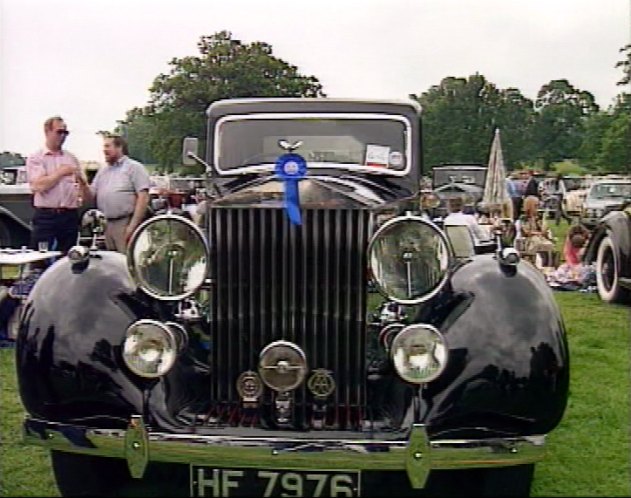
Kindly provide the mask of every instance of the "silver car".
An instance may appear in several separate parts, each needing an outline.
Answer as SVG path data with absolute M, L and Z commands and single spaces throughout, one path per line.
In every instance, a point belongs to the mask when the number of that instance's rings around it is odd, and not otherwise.
M 624 203 L 631 200 L 631 179 L 604 179 L 595 182 L 591 186 L 584 202 L 581 214 L 581 223 L 590 229 L 594 227 L 603 216 L 609 212 L 621 209 Z

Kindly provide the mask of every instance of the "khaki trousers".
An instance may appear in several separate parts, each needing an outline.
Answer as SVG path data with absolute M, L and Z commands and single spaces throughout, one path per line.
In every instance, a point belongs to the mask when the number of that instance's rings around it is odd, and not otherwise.
M 129 223 L 131 217 L 126 217 L 118 220 L 111 221 L 107 221 L 107 225 L 105 231 L 105 242 L 107 250 L 114 250 L 122 253 L 126 252 L 127 245 L 125 235 L 125 229 Z

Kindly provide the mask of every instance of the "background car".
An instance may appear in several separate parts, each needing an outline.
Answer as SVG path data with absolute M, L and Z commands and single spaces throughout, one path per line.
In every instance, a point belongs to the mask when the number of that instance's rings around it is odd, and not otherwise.
M 460 197 L 464 200 L 465 206 L 464 212 L 473 213 L 476 205 L 483 197 L 487 168 L 481 165 L 461 164 L 434 166 L 432 169 L 432 190 L 437 195 L 440 200 L 440 205 L 432 210 L 431 214 L 433 218 L 444 217 L 448 212 L 447 206 L 449 198 Z
M 590 188 L 583 204 L 583 209 L 580 218 L 580 222 L 589 229 L 593 229 L 604 215 L 611 211 L 620 210 L 625 203 L 631 198 L 631 179 L 601 179 L 593 183 Z
M 596 280 L 598 293 L 603 301 L 612 303 L 617 302 L 631 303 L 631 203 L 628 203 L 622 210 L 609 212 L 596 224 L 589 241 L 583 260 L 584 264 L 594 264 L 596 268 Z
M 12 166 L 0 169 L 0 247 L 18 247 L 29 244 L 30 238 L 30 221 L 34 212 L 32 201 L 32 193 L 26 177 L 26 166 Z

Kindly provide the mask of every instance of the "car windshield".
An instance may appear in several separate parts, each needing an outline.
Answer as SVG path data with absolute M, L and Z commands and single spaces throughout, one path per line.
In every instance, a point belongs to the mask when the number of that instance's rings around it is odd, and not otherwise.
M 309 167 L 355 169 L 359 168 L 366 171 L 383 172 L 389 171 L 403 173 L 409 169 L 409 124 L 403 116 L 374 115 L 370 118 L 339 115 L 289 116 L 285 117 L 248 115 L 244 116 L 227 116 L 217 124 L 215 139 L 215 163 L 221 171 L 256 167 L 266 165 L 265 169 L 273 169 L 276 159 L 286 151 L 278 143 L 284 141 L 290 144 L 298 144 L 296 152 L 304 157 Z
M 590 197 L 596 199 L 616 198 L 625 197 L 631 197 L 631 183 L 619 183 L 615 184 L 599 184 L 593 186 L 590 193 Z

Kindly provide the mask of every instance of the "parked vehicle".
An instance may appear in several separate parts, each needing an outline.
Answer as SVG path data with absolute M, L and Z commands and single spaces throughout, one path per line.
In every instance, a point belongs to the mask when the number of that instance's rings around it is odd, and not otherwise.
M 631 198 L 631 179 L 602 179 L 594 182 L 591 186 L 583 205 L 583 210 L 579 221 L 588 228 L 593 229 L 604 216 L 611 211 L 620 210 L 625 203 Z
M 596 279 L 598 292 L 602 300 L 606 302 L 631 302 L 631 200 L 623 209 L 609 212 L 598 222 L 592 233 L 583 259 L 586 264 L 596 264 Z
M 31 230 L 30 223 L 34 210 L 32 203 L 32 193 L 26 177 L 26 166 L 11 166 L 0 169 L 0 247 L 19 247 L 29 243 Z
M 487 168 L 481 165 L 457 164 L 449 165 L 434 166 L 432 169 L 432 188 L 434 193 L 440 198 L 440 205 L 431 212 L 434 217 L 444 217 L 448 212 L 447 206 L 449 198 L 458 197 L 464 198 L 466 208 L 469 212 L 473 212 L 477 203 L 481 201 L 483 197 Z
M 544 458 L 546 436 L 563 418 L 569 388 L 569 357 L 562 316 L 543 275 L 502 244 L 493 254 L 456 253 L 449 237 L 422 213 L 420 107 L 416 103 L 306 99 L 239 99 L 214 102 L 208 109 L 206 210 L 202 225 L 168 212 L 148 219 L 133 233 L 127 253 L 75 250 L 46 270 L 33 289 L 26 304 L 16 345 L 17 371 L 21 399 L 28 414 L 24 423 L 25 442 L 50 449 L 55 478 L 62 494 L 190 494 L 194 496 L 372 496 L 416 494 L 528 495 L 535 463 Z M 199 161 L 196 140 L 185 140 L 184 158 Z

